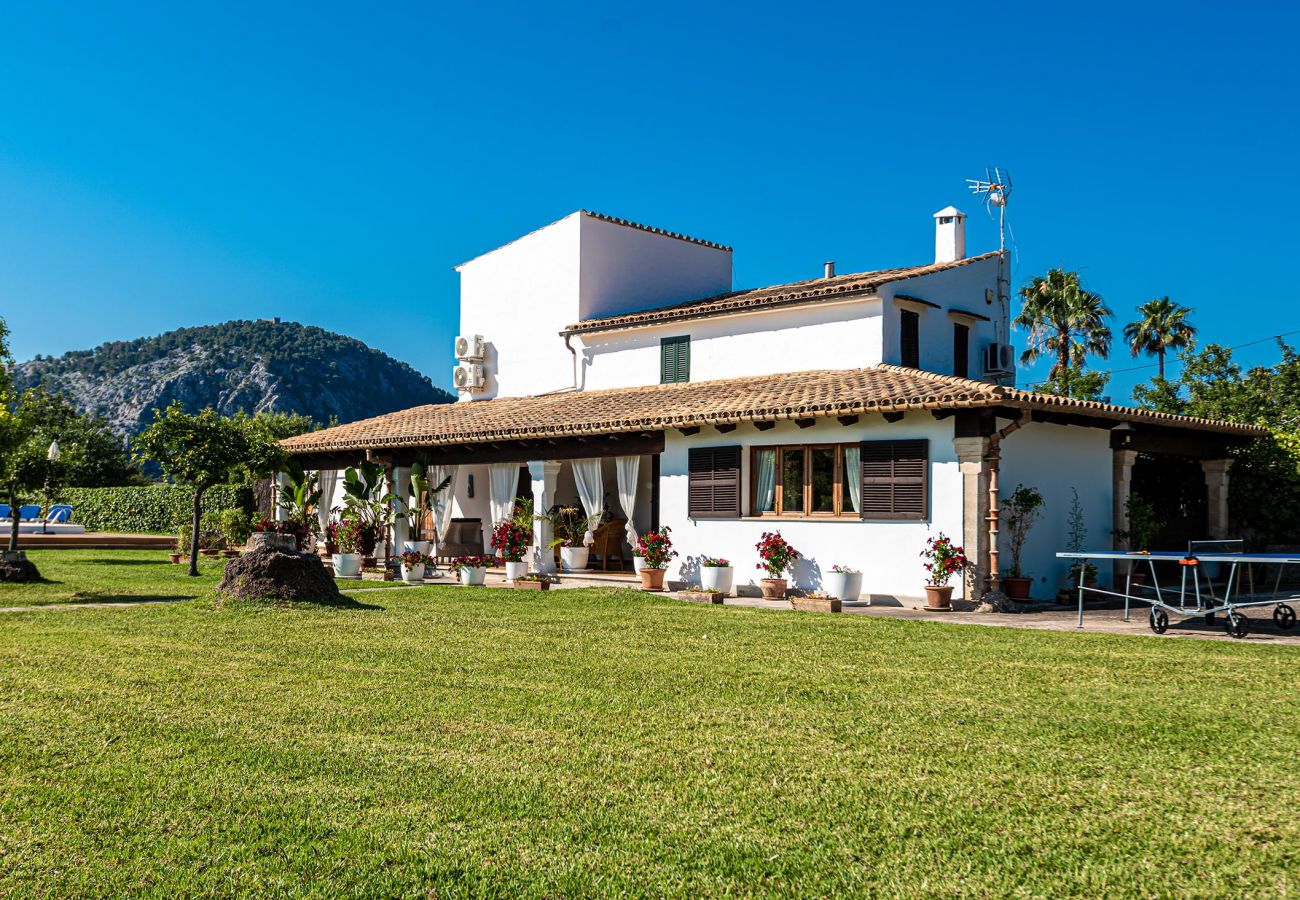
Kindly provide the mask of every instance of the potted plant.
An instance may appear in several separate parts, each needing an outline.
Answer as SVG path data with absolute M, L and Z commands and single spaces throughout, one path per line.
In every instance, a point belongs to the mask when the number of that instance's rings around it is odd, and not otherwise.
M 557 578 L 544 573 L 527 573 L 513 582 L 513 586 L 518 589 L 544 591 L 549 590 L 552 583 L 559 583 Z
M 810 592 L 794 592 L 790 598 L 792 609 L 802 611 L 839 613 L 842 609 L 842 599 L 824 591 L 812 591 Z
M 589 548 L 583 544 L 588 521 L 582 511 L 575 507 L 562 507 L 556 506 L 548 517 L 554 529 L 554 538 L 549 546 L 553 549 L 559 547 L 563 571 L 570 572 L 586 569 L 589 561 Z
M 1116 536 L 1127 542 L 1129 552 L 1136 554 L 1148 554 L 1162 527 L 1153 505 L 1149 501 L 1137 494 L 1130 494 L 1125 504 L 1129 525 L 1128 529 L 1119 529 L 1115 531 Z M 1149 575 L 1148 571 L 1129 562 L 1128 580 L 1130 585 L 1146 585 Z
M 760 560 L 756 568 L 767 571 L 768 577 L 760 579 L 763 599 L 784 599 L 788 587 L 787 582 L 782 576 L 792 562 L 801 556 L 783 537 L 780 532 L 770 533 L 764 532 L 756 546 Z
M 861 593 L 861 583 L 862 577 L 859 571 L 844 565 L 836 564 L 831 566 L 830 570 L 823 578 L 825 593 L 840 601 L 857 600 Z
M 1072 488 L 1072 502 L 1068 519 L 1067 538 L 1067 550 L 1076 553 L 1083 552 L 1086 548 L 1087 530 L 1082 508 L 1078 495 L 1077 488 Z M 1092 588 L 1096 586 L 1098 571 L 1095 565 L 1090 561 L 1081 559 L 1075 561 L 1068 570 L 1070 582 L 1076 591 L 1079 587 Z
M 394 520 L 393 502 L 399 498 L 384 489 L 385 467 L 365 459 L 357 467 L 345 469 L 343 478 L 344 506 L 348 516 L 362 525 L 362 552 L 369 562 L 373 564 L 376 549 Z
M 417 550 L 407 550 L 400 555 L 401 578 L 408 583 L 421 583 L 425 576 L 428 559 L 427 555 Z
M 508 519 L 499 522 L 494 525 L 489 544 L 504 561 L 505 577 L 508 582 L 515 582 L 527 573 L 527 563 L 525 559 L 532 533 L 515 519 Z
M 703 586 L 691 585 L 676 591 L 674 597 L 690 602 L 712 604 L 722 604 L 726 595 L 721 590 L 712 590 Z
M 451 570 L 458 573 L 460 582 L 463 586 L 472 586 L 485 584 L 487 570 L 494 560 L 492 557 L 475 555 L 457 557 L 452 563 Z
M 734 569 L 726 558 L 705 557 L 701 562 L 700 577 L 702 590 L 707 591 L 728 594 L 732 591 L 734 575 Z
M 332 563 L 336 577 L 347 578 L 359 578 L 362 569 L 363 535 L 364 529 L 362 523 L 352 518 L 345 518 L 338 523 L 334 531 L 334 538 L 339 550 L 332 555 Z
M 639 573 L 643 589 L 649 591 L 662 591 L 664 586 L 665 571 L 670 560 L 679 554 L 672 548 L 669 528 L 665 526 L 657 531 L 648 532 L 640 536 L 636 553 L 643 558 L 643 563 Z
M 1041 513 L 1045 500 L 1037 489 L 1018 484 L 1014 491 L 1002 501 L 1001 521 L 1005 522 L 1011 559 L 1011 565 L 1000 581 L 1007 598 L 1018 600 L 1029 600 L 1033 578 L 1023 572 L 1022 565 L 1023 550 L 1029 532 Z
M 928 574 L 926 586 L 927 609 L 939 611 L 950 611 L 953 587 L 950 583 L 952 576 L 965 571 L 969 564 L 962 547 L 955 544 L 942 532 L 927 539 L 926 548 L 919 554 L 926 560 L 923 567 Z

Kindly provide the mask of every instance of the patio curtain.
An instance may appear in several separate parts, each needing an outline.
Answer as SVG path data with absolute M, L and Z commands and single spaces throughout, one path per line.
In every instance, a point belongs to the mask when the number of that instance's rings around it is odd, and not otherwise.
M 321 492 L 320 499 L 317 505 L 317 515 L 322 537 L 326 535 L 332 510 L 334 491 L 339 475 L 338 470 L 320 470 L 317 474 L 319 488 Z
M 433 475 L 430 481 L 431 489 L 441 485 L 444 480 L 451 478 L 446 488 L 434 494 L 431 503 L 434 522 L 437 533 L 436 537 L 438 541 L 444 541 L 449 528 L 452 516 L 456 477 L 459 465 L 437 465 L 432 468 Z
M 489 530 L 500 522 L 512 518 L 513 502 L 518 485 L 520 467 L 518 463 L 503 463 L 489 465 L 489 495 L 492 520 L 489 524 Z
M 619 456 L 615 460 L 619 503 L 627 520 L 625 529 L 629 545 L 634 548 L 638 545 L 638 535 L 633 523 L 638 481 L 640 456 Z
M 770 512 L 775 510 L 776 449 L 761 449 L 756 454 L 757 462 L 756 485 L 756 512 Z
M 584 546 L 589 546 L 595 542 L 594 531 L 599 526 L 603 511 L 603 481 L 601 469 L 601 460 L 598 458 L 574 459 L 571 464 L 580 500 L 586 514 L 586 531 L 583 538 Z
M 860 458 L 860 446 L 852 445 L 844 448 L 844 471 L 847 478 L 851 507 L 854 512 L 861 512 L 861 499 L 862 477 Z

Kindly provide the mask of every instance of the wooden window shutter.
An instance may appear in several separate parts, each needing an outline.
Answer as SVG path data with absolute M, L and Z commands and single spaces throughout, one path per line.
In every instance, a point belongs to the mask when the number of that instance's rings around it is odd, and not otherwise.
M 689 380 L 690 340 L 688 336 L 661 338 L 661 383 L 685 382 Z
M 741 448 L 738 444 L 729 446 L 690 448 L 688 452 L 688 517 L 694 519 L 719 518 L 738 518 L 740 514 L 741 464 Z
M 906 367 L 919 368 L 919 314 L 910 310 L 902 310 L 900 316 L 900 352 L 901 364 Z
M 928 476 L 928 440 L 870 441 L 861 443 L 862 491 L 862 517 L 869 519 L 925 519 L 927 514 Z

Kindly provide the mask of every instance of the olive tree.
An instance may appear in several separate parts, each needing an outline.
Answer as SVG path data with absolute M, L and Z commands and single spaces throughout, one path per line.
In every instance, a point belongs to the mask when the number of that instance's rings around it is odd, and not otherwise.
M 210 407 L 194 414 L 186 413 L 179 402 L 174 402 L 163 411 L 155 410 L 155 419 L 135 440 L 135 452 L 138 459 L 155 461 L 169 479 L 193 489 L 192 534 L 197 536 L 200 530 L 202 496 L 205 491 L 216 485 L 242 479 L 251 474 L 261 476 L 269 475 L 280 459 L 278 448 L 256 435 L 242 422 L 223 417 Z M 189 576 L 198 576 L 198 540 L 191 540 Z

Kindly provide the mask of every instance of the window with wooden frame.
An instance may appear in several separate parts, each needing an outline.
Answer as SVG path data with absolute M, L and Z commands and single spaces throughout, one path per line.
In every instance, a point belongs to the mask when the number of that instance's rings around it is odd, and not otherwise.
M 751 447 L 751 475 L 750 512 L 754 516 L 858 518 L 860 502 L 860 445 L 836 443 Z
M 900 310 L 900 351 L 901 365 L 913 368 L 919 368 L 919 328 L 920 318 L 919 314 L 911 310 Z
M 953 374 L 962 378 L 969 378 L 969 343 L 970 329 L 968 325 L 961 323 L 954 323 L 953 338 L 954 343 L 953 352 L 954 363 Z
M 862 517 L 870 519 L 924 520 L 928 512 L 928 441 L 924 439 L 908 440 L 867 441 L 860 444 L 861 464 L 861 497 Z
M 662 337 L 661 342 L 661 383 L 688 382 L 690 378 L 690 336 Z
M 736 445 L 713 447 L 691 447 L 688 452 L 688 517 L 692 519 L 727 518 L 739 518 L 741 513 L 740 501 L 741 469 L 741 447 Z

